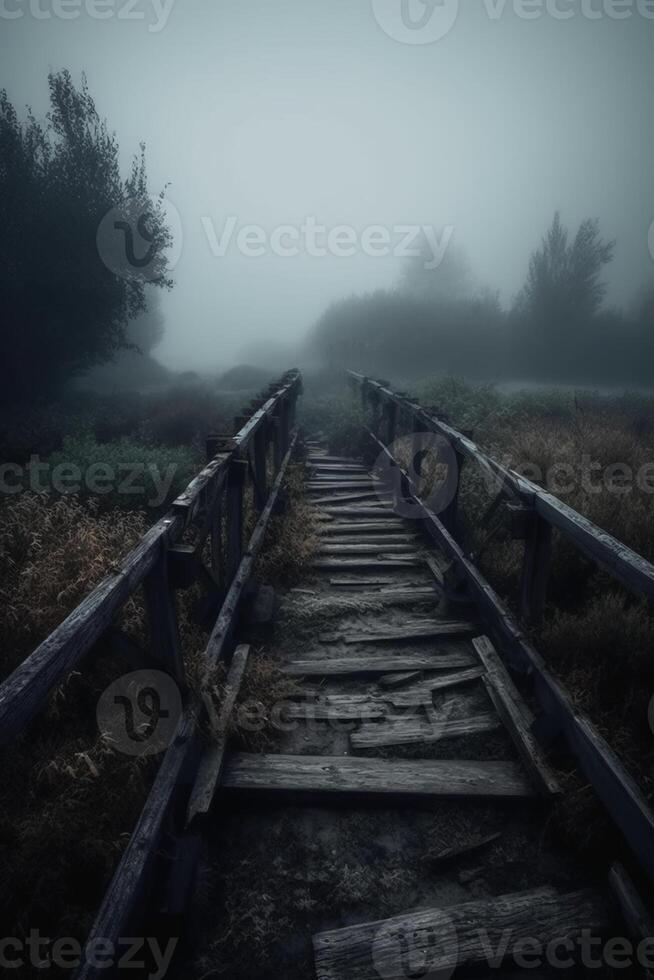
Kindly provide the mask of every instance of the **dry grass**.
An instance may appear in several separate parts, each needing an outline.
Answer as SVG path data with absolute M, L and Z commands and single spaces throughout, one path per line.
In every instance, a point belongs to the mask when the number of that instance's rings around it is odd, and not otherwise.
M 275 585 L 292 586 L 302 579 L 318 545 L 313 514 L 306 499 L 304 487 L 304 464 L 300 462 L 289 466 L 285 482 L 286 500 L 286 508 L 283 514 L 277 517 L 272 517 L 268 527 L 263 551 L 258 558 L 255 570 L 255 576 L 262 581 Z
M 4 677 L 74 609 L 77 604 L 100 582 L 137 542 L 145 530 L 145 519 L 140 513 L 112 512 L 99 515 L 93 504 L 84 504 L 73 498 L 51 499 L 43 495 L 25 493 L 7 502 L 0 510 L 0 561 L 2 577 L 0 581 L 0 604 L 2 608 L 0 635 L 2 658 L 0 669 Z M 140 627 L 140 613 L 134 600 L 130 600 L 124 609 L 123 622 L 137 631 Z

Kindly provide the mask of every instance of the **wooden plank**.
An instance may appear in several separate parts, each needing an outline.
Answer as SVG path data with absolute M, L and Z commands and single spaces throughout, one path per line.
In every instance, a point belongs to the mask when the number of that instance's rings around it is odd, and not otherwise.
M 378 543 L 373 541 L 369 544 L 334 542 L 318 546 L 317 553 L 335 555 L 377 555 L 396 554 L 411 557 L 417 554 L 415 548 L 411 548 L 410 542 L 400 543 Z
M 499 718 L 494 714 L 486 713 L 466 718 L 452 719 L 432 709 L 433 721 L 417 717 L 405 719 L 401 716 L 395 718 L 388 716 L 382 724 L 375 723 L 363 725 L 359 731 L 350 735 L 350 741 L 353 748 L 377 748 L 418 743 L 434 743 L 448 738 L 461 737 L 497 730 L 502 727 Z
M 390 497 L 390 493 L 387 493 L 380 490 L 376 492 L 368 491 L 353 494 L 347 493 L 340 495 L 335 495 L 313 498 L 310 502 L 314 505 L 324 505 L 371 501 L 377 500 L 381 497 Z
M 359 474 L 369 474 L 369 470 L 361 464 L 351 463 L 339 463 L 335 464 L 325 463 L 321 462 L 317 463 L 307 463 L 306 465 L 312 472 L 319 473 L 326 473 L 330 475 L 348 474 L 352 473 Z
M 502 832 L 496 832 L 491 834 L 480 837 L 472 838 L 459 844 L 456 844 L 441 850 L 435 854 L 428 854 L 426 859 L 430 867 L 441 866 L 459 858 L 474 853 L 487 847 L 494 843 L 502 837 Z
M 290 704 L 284 708 L 284 717 L 290 720 L 319 721 L 346 721 L 357 722 L 385 718 L 386 712 L 384 705 L 374 701 L 370 698 L 350 698 L 334 699 L 327 697 L 320 701 L 297 704 Z
M 478 666 L 443 676 L 436 677 L 424 680 L 417 684 L 397 692 L 393 692 L 389 695 L 389 699 L 395 707 L 409 707 L 421 704 L 431 704 L 434 692 L 475 682 L 484 674 L 484 669 Z
M 210 809 L 216 789 L 219 784 L 225 760 L 231 719 L 247 667 L 250 647 L 246 645 L 239 645 L 234 653 L 228 674 L 219 715 L 215 715 L 215 707 L 210 712 L 210 721 L 214 740 L 205 750 L 201 759 L 187 809 L 186 824 L 187 828 L 198 817 L 206 815 Z
M 320 481 L 306 481 L 305 488 L 311 492 L 315 491 L 323 493 L 327 490 L 341 490 L 364 489 L 369 489 L 374 487 L 374 482 L 369 479 L 364 480 L 352 480 L 336 482 Z
M 366 506 L 356 507 L 347 506 L 345 507 L 327 507 L 321 509 L 327 514 L 333 516 L 344 516 L 362 518 L 370 518 L 388 520 L 398 520 L 397 515 L 391 507 L 370 507 Z
M 449 977 L 457 970 L 463 972 L 485 966 L 497 970 L 504 959 L 521 949 L 533 955 L 534 947 L 543 955 L 549 943 L 564 944 L 571 940 L 571 949 L 577 949 L 584 933 L 600 940 L 611 921 L 610 911 L 602 897 L 590 890 L 559 894 L 550 889 L 539 889 L 476 900 L 459 905 L 411 911 L 384 921 L 360 924 L 316 935 L 313 940 L 317 980 L 405 980 L 409 976 Z M 414 964 L 420 964 L 420 973 L 414 973 Z
M 377 654 L 365 657 L 327 658 L 311 660 L 304 659 L 291 661 L 282 666 L 283 672 L 295 676 L 318 676 L 385 673 L 394 672 L 404 672 L 420 670 L 437 670 L 472 666 L 475 662 L 471 654 L 466 651 L 454 651 L 422 654 L 413 652 L 402 655 L 396 654 L 383 655 Z
M 382 559 L 378 558 L 372 559 L 366 557 L 345 559 L 332 558 L 326 559 L 315 559 L 310 563 L 311 567 L 325 570 L 342 571 L 349 569 L 369 569 L 373 570 L 422 567 L 423 563 L 422 559 L 398 557 L 390 559 Z
M 319 531 L 320 535 L 335 535 L 355 533 L 358 534 L 372 534 L 379 535 L 386 534 L 390 535 L 402 531 L 406 533 L 407 527 L 405 522 L 398 520 L 390 520 L 379 523 L 359 522 L 353 521 L 345 523 L 334 521 L 320 526 Z
M 618 903 L 630 936 L 638 945 L 644 940 L 650 945 L 654 936 L 654 920 L 639 894 L 633 881 L 623 865 L 616 861 L 612 866 L 609 873 L 609 883 L 612 891 Z M 649 980 L 654 976 L 654 969 L 646 969 L 643 965 L 641 974 Z
M 378 684 L 381 688 L 391 690 L 402 687 L 412 682 L 420 680 L 423 676 L 422 671 L 409 671 L 405 672 L 393 673 L 381 676 L 378 680 Z
M 500 718 L 506 727 L 538 790 L 544 796 L 555 796 L 561 794 L 561 788 L 532 731 L 533 716 L 524 704 L 506 669 L 497 654 L 490 640 L 486 636 L 473 639 L 473 645 L 486 670 L 483 681 Z
M 374 794 L 385 797 L 392 796 L 429 799 L 444 797 L 452 798 L 485 797 L 525 798 L 532 795 L 531 787 L 518 766 L 512 763 L 429 760 L 394 761 L 347 756 L 302 756 L 251 754 L 236 754 L 228 760 L 222 782 L 223 788 L 266 791 L 317 792 L 328 794 Z
M 466 622 L 454 622 L 445 621 L 425 624 L 410 625 L 397 629 L 387 629 L 372 633 L 358 633 L 344 634 L 338 633 L 320 634 L 318 638 L 320 642 L 330 643 L 339 641 L 348 644 L 355 644 L 389 642 L 412 642 L 416 640 L 430 639 L 446 637 L 459 637 L 468 636 L 478 630 L 474 623 Z
M 416 542 L 420 541 L 418 537 L 399 533 L 391 533 L 387 534 L 359 535 L 353 534 L 332 536 L 321 534 L 322 541 L 320 546 L 372 546 L 376 547 L 378 552 L 388 552 L 388 546 L 403 545 L 406 549 L 411 548 L 416 552 Z

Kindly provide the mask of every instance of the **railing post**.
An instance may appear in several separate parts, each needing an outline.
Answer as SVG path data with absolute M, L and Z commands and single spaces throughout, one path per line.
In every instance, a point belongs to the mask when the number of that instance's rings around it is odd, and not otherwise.
M 185 686 L 185 671 L 180 639 L 175 593 L 170 581 L 168 550 L 165 548 L 154 566 L 145 578 L 143 584 L 145 605 L 149 628 L 151 653 L 181 686 Z
M 452 536 L 456 537 L 460 483 L 461 479 L 461 471 L 464 461 L 464 457 L 459 453 L 453 450 L 447 463 L 449 469 L 450 464 L 455 467 L 455 471 L 452 476 L 448 471 L 447 481 L 450 492 L 450 502 L 444 509 L 439 516 L 442 523 Z
M 265 506 L 267 498 L 267 476 L 266 472 L 267 442 L 267 433 L 265 424 L 262 424 L 254 435 L 253 463 L 255 488 L 255 502 L 258 511 L 262 511 Z
M 247 463 L 239 458 L 233 458 L 230 464 L 227 477 L 226 500 L 226 571 L 227 586 L 232 581 L 241 561 L 243 550 L 243 492 Z
M 527 511 L 525 515 L 525 548 L 522 571 L 520 605 L 521 616 L 524 622 L 531 626 L 537 626 L 541 624 L 547 596 L 551 557 L 552 531 L 551 525 L 534 511 Z

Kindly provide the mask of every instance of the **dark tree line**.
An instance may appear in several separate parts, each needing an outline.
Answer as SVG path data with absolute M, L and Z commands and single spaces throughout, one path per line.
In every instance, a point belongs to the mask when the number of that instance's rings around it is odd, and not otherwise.
M 508 311 L 502 310 L 497 293 L 475 286 L 462 253 L 449 249 L 441 266 L 433 271 L 426 266 L 427 252 L 409 261 L 397 289 L 348 298 L 332 305 L 320 319 L 309 340 L 313 354 L 334 367 L 354 367 L 371 374 L 394 377 L 423 376 L 440 371 L 480 378 L 616 384 L 654 383 L 654 290 L 645 293 L 635 310 L 627 314 L 603 308 L 606 291 L 603 275 L 614 254 L 615 242 L 603 240 L 596 220 L 585 220 L 571 239 L 557 213 L 540 246 L 531 255 L 525 284 Z
M 67 70 L 49 75 L 50 112 L 42 123 L 30 111 L 22 122 L 4 90 L 0 94 L 0 399 L 7 401 L 48 397 L 72 376 L 96 364 L 111 360 L 116 352 L 131 345 L 127 330 L 129 321 L 147 312 L 146 280 L 137 273 L 123 277 L 107 266 L 98 250 L 97 233 L 104 216 L 127 199 L 147 230 L 154 254 L 147 282 L 169 288 L 165 250 L 171 243 L 161 196 L 153 198 L 148 190 L 143 144 L 126 178 L 120 175 L 118 142 L 98 113 L 85 81 L 76 88 Z

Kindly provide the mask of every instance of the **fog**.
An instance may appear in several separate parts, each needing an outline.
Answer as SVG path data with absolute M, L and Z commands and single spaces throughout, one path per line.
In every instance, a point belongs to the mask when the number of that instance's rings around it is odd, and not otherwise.
M 299 345 L 330 302 L 357 293 L 394 286 L 403 271 L 400 226 L 426 225 L 466 252 L 476 280 L 499 290 L 502 303 L 508 306 L 526 278 L 530 252 L 537 247 L 557 208 L 573 230 L 585 217 L 598 217 L 603 237 L 617 239 L 615 257 L 607 270 L 609 305 L 628 306 L 644 283 L 654 279 L 648 234 L 654 216 L 654 131 L 651 100 L 654 87 L 654 3 L 596 1 L 519 4 L 462 0 L 452 29 L 431 43 L 405 43 L 392 35 L 401 0 L 176 0 L 170 7 L 147 0 L 91 5 L 4 0 L 0 20 L 0 83 L 16 106 L 30 105 L 38 118 L 48 111 L 47 72 L 67 67 L 77 82 L 85 71 L 96 105 L 118 137 L 126 170 L 141 140 L 145 141 L 150 189 L 164 192 L 179 213 L 182 231 L 173 291 L 162 296 L 166 333 L 156 355 L 167 366 L 182 369 L 219 369 L 241 360 L 271 357 L 267 344 Z M 329 229 L 346 225 L 349 256 L 306 254 L 306 237 L 300 232 L 299 255 L 272 254 L 270 239 L 249 249 L 263 255 L 244 255 L 236 242 L 239 229 L 254 224 L 270 235 L 282 226 L 306 227 L 307 219 Z M 391 255 L 372 255 L 366 229 L 385 228 Z M 235 232 L 225 255 L 215 254 L 229 218 Z M 410 11 L 417 18 L 434 4 L 411 0 Z M 292 251 L 288 230 L 278 233 L 277 249 Z M 454 13 L 451 0 L 433 10 L 434 19 Z

